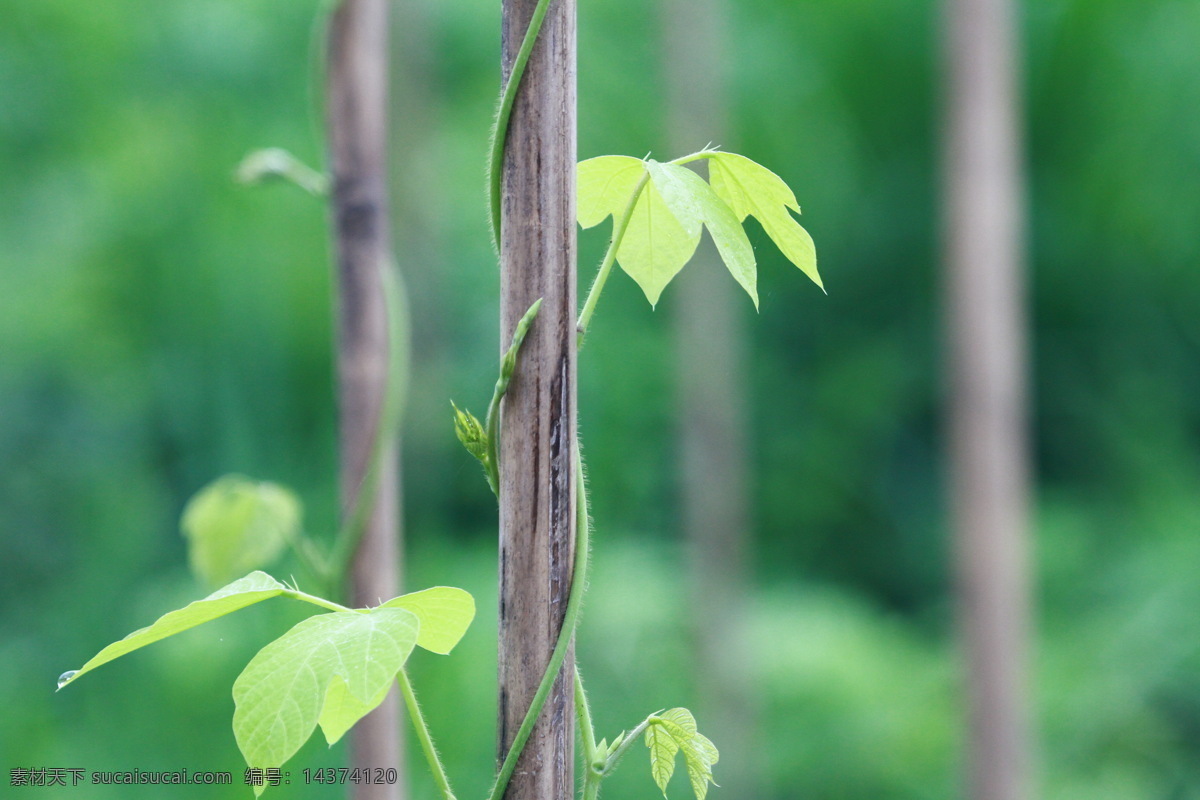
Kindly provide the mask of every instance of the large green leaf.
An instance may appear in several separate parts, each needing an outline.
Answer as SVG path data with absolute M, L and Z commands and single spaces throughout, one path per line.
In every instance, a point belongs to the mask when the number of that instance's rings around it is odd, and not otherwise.
M 366 613 L 350 611 L 318 615 L 306 619 L 257 653 L 233 684 L 235 737 L 249 767 L 280 767 L 305 743 L 319 722 L 328 722 L 326 736 L 339 735 L 380 701 L 417 642 L 420 624 L 416 615 L 406 609 L 378 607 Z M 328 713 L 323 713 L 329 701 L 334 702 Z
M 301 522 L 301 504 L 291 491 L 277 484 L 255 481 L 240 475 L 227 475 L 218 479 L 201 490 L 189 501 L 182 516 L 181 527 L 188 542 L 189 562 L 194 572 L 211 585 L 220 585 L 251 570 L 266 566 L 276 558 L 289 541 L 298 535 Z
M 472 596 L 464 590 L 453 587 L 434 587 L 388 600 L 381 608 L 404 608 L 416 615 L 420 622 L 419 636 L 415 644 L 429 651 L 444 655 L 449 653 L 462 638 L 475 615 L 475 603 Z
M 728 270 L 749 295 L 757 308 L 758 300 L 756 285 L 756 263 L 753 249 L 738 217 L 725 201 L 697 174 L 684 166 L 650 160 L 647 165 L 653 184 L 674 216 L 680 220 L 690 220 L 702 223 L 706 226 Z
M 749 214 L 755 217 L 775 244 L 787 257 L 820 287 L 824 289 L 817 267 L 815 248 L 811 237 L 790 214 L 789 210 L 799 213 L 800 209 L 793 192 L 780 177 L 768 169 L 741 155 L 719 152 L 709 156 L 710 183 L 713 189 L 728 205 L 742 222 Z
M 58 685 L 60 689 L 97 667 L 132 651 L 263 600 L 280 595 L 288 589 L 265 573 L 256 571 L 227 585 L 201 600 L 193 602 L 183 608 L 167 613 L 149 626 L 135 631 L 119 641 L 107 646 L 74 673 L 67 673 Z

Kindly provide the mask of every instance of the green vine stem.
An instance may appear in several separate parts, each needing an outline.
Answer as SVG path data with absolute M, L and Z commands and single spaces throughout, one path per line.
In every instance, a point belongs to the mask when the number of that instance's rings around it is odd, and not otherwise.
M 649 179 L 649 173 L 644 171 L 629 199 L 620 219 L 615 224 L 612 238 L 584 304 L 577 323 L 578 343 L 580 347 L 600 295 L 615 262 L 616 254 L 627 229 L 640 196 Z
M 597 749 L 594 730 L 589 707 L 580 672 L 576 667 L 574 687 L 576 712 L 584 747 L 584 762 L 590 778 L 591 768 L 597 757 Z
M 583 796 L 584 800 L 597 800 L 601 777 L 597 762 L 599 757 L 590 710 L 580 672 L 577 667 L 575 673 L 575 706 L 583 744 L 584 783 Z
M 488 172 L 490 220 L 492 242 L 496 252 L 500 253 L 502 174 L 503 157 L 513 105 L 529 58 L 542 26 L 549 4 L 549 0 L 539 0 L 514 61 L 509 77 L 502 91 L 500 103 L 490 136 Z
M 535 301 L 518 322 L 511 343 L 502 360 L 500 371 L 489 406 L 485 424 L 487 447 L 485 466 L 488 481 L 495 495 L 499 498 L 499 472 L 498 449 L 500 406 L 516 367 L 517 355 L 531 325 L 539 312 L 542 301 L 542 297 Z
M 424 754 L 438 786 L 442 793 L 443 800 L 456 800 L 444 768 L 438 755 L 411 683 L 405 669 L 401 668 L 397 675 L 397 681 Z
M 574 457 L 577 488 L 576 541 L 571 586 L 562 626 L 552 655 L 528 710 L 510 746 L 489 796 L 489 800 L 501 800 L 520 756 L 561 668 L 578 623 L 589 563 L 589 538 L 587 502 L 582 459 L 577 445 Z
M 611 775 L 615 768 L 630 746 L 644 733 L 646 729 L 657 717 L 661 711 L 650 715 L 631 731 L 617 748 L 608 756 L 600 773 L 601 778 Z

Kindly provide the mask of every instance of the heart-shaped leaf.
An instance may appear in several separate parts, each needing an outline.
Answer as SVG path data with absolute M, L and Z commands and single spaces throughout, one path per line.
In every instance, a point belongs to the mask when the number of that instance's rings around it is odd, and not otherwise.
M 99 666 L 142 647 L 287 591 L 286 587 L 264 572 L 256 571 L 183 608 L 165 614 L 151 625 L 136 631 L 103 649 L 59 685 L 59 689 Z
M 233 728 L 239 746 L 249 767 L 280 767 L 302 746 L 322 719 L 330 724 L 325 734 L 338 736 L 383 699 L 390 684 L 417 643 L 420 620 L 408 609 L 379 607 L 368 612 L 345 611 L 314 616 L 304 620 L 255 655 L 232 686 L 235 705 Z

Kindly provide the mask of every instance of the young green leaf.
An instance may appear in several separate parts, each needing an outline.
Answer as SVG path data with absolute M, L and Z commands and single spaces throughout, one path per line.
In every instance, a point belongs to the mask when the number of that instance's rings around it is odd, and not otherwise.
M 417 643 L 420 622 L 414 613 L 402 608 L 377 608 L 365 613 L 350 611 L 318 615 L 304 620 L 255 655 L 232 686 L 235 705 L 233 724 L 236 739 L 249 767 L 280 767 L 300 748 L 323 718 L 329 723 L 325 736 L 338 736 L 385 696 L 386 690 Z M 343 685 L 330 689 L 336 676 Z M 327 714 L 324 709 L 331 698 L 334 702 Z
M 702 734 L 696 733 L 687 745 L 682 747 L 693 791 L 698 800 L 704 800 L 709 782 L 716 786 L 712 776 L 712 765 L 718 761 L 719 754 L 715 745 Z
M 457 645 L 472 621 L 475 613 L 475 603 L 472 596 L 464 590 L 452 587 L 433 587 L 424 590 L 403 595 L 383 603 L 381 608 L 404 608 L 416 615 L 420 623 L 417 645 L 434 653 L 446 655 Z
M 288 589 L 266 573 L 256 571 L 183 608 L 167 613 L 149 626 L 133 632 L 121 640 L 106 647 L 86 663 L 70 677 L 60 683 L 59 689 L 99 666 L 137 649 L 266 599 L 277 596 Z
M 728 205 L 699 175 L 683 166 L 651 160 L 646 164 L 654 186 L 677 219 L 682 220 L 689 219 L 705 224 L 728 270 L 749 295 L 758 309 L 758 298 L 756 286 L 756 263 L 753 249 L 739 219 Z
M 646 185 L 634 209 L 623 239 L 616 253 L 617 264 L 639 284 L 652 307 L 656 305 L 663 289 L 692 257 L 698 245 L 702 226 L 700 220 L 693 217 L 681 219 L 674 214 L 664 200 L 655 184 L 651 182 Z
M 717 152 L 708 157 L 710 182 L 713 189 L 729 206 L 741 222 L 750 214 L 755 217 L 775 244 L 787 257 L 820 287 L 824 289 L 817 267 L 815 247 L 809 234 L 790 216 L 789 209 L 799 214 L 800 209 L 793 192 L 780 177 L 768 169 L 745 157 L 731 153 Z
M 640 286 L 652 306 L 656 305 L 663 289 L 690 259 L 698 244 L 702 226 L 701 220 L 693 214 L 675 215 L 664 200 L 655 182 L 646 182 L 637 198 L 616 252 L 616 261 Z M 594 226 L 612 214 L 616 220 L 623 217 L 647 169 L 647 162 L 623 156 L 603 156 L 581 162 L 578 169 L 578 192 L 577 215 L 582 228 Z
M 652 717 L 646 729 L 646 743 L 650 751 L 652 775 L 665 797 L 667 784 L 674 770 L 674 761 L 677 751 L 683 753 L 690 781 L 697 800 L 704 800 L 708 784 L 712 782 L 712 766 L 718 761 L 719 753 L 711 741 L 699 733 L 693 715 L 686 708 L 674 708 Z
M 277 557 L 288 542 L 298 536 L 301 519 L 301 504 L 292 492 L 277 484 L 255 481 L 239 475 L 228 475 L 218 479 L 199 491 L 186 505 L 180 526 L 188 542 L 189 560 L 194 573 L 211 585 L 222 585 L 237 576 L 267 565 Z
M 666 786 L 674 772 L 675 764 L 675 757 L 679 749 L 679 745 L 676 739 L 665 725 L 652 723 L 645 730 L 645 741 L 650 752 L 651 772 L 653 778 L 666 798 Z
M 469 453 L 479 461 L 486 471 L 488 446 L 487 434 L 479 420 L 468 411 L 460 409 L 451 401 L 455 414 L 455 432 L 457 437 Z
M 600 156 L 580 162 L 577 168 L 577 218 L 582 228 L 587 229 L 599 224 L 611 215 L 618 219 L 624 211 L 645 170 L 645 162 L 629 156 Z

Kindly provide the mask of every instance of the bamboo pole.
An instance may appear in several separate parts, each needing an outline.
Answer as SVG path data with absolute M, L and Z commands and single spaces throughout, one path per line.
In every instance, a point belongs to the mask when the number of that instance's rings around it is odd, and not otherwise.
M 743 365 L 748 359 L 743 313 L 751 306 L 706 239 L 689 268 L 679 275 L 673 327 L 676 357 L 675 384 L 682 529 L 688 546 L 698 716 L 706 729 L 720 732 L 722 788 L 730 796 L 756 797 L 753 738 L 758 713 L 747 669 L 745 611 L 750 581 L 751 516 L 748 502 L 749 466 L 745 412 L 747 401 Z M 671 157 L 699 150 L 710 143 L 729 145 L 725 58 L 729 8 L 726 0 L 661 0 L 665 105 Z
M 575 531 L 576 363 L 575 332 L 576 293 L 575 164 L 576 160 L 575 85 L 575 0 L 553 0 L 528 64 L 512 113 L 502 171 L 501 349 L 507 348 L 518 320 L 539 297 L 544 301 L 526 340 L 503 406 L 500 449 L 499 756 L 504 756 L 525 714 L 553 650 L 563 619 L 570 586 Z M 518 763 L 505 796 L 510 800 L 569 800 L 573 795 L 573 654 L 569 656 Z M 507 78 L 536 4 L 535 0 L 503 0 L 503 77 Z
M 374 500 L 350 568 L 350 601 L 353 606 L 373 605 L 399 594 L 399 449 L 396 441 L 386 442 L 377 470 L 370 469 L 375 443 L 381 427 L 390 360 L 387 311 L 383 282 L 384 270 L 390 269 L 392 248 L 387 187 L 388 0 L 342 0 L 331 16 L 328 43 L 327 121 L 332 172 L 332 220 L 338 269 L 338 356 L 341 493 L 347 515 L 362 491 Z M 353 728 L 350 735 L 351 767 L 361 769 L 395 768 L 401 777 L 396 785 L 363 783 L 352 786 L 354 800 L 401 800 L 404 780 L 399 702 L 394 687 L 385 702 Z
M 1026 703 L 1030 602 L 1027 531 L 1029 482 L 1026 407 L 1026 328 L 1023 273 L 1023 205 L 1020 157 L 1014 6 L 1010 0 L 948 0 L 946 7 L 946 140 L 944 170 L 946 300 L 948 313 L 949 449 L 953 527 L 955 531 L 960 623 L 968 665 L 969 726 L 969 796 L 975 800 L 1022 800 L 1031 796 L 1030 749 Z

